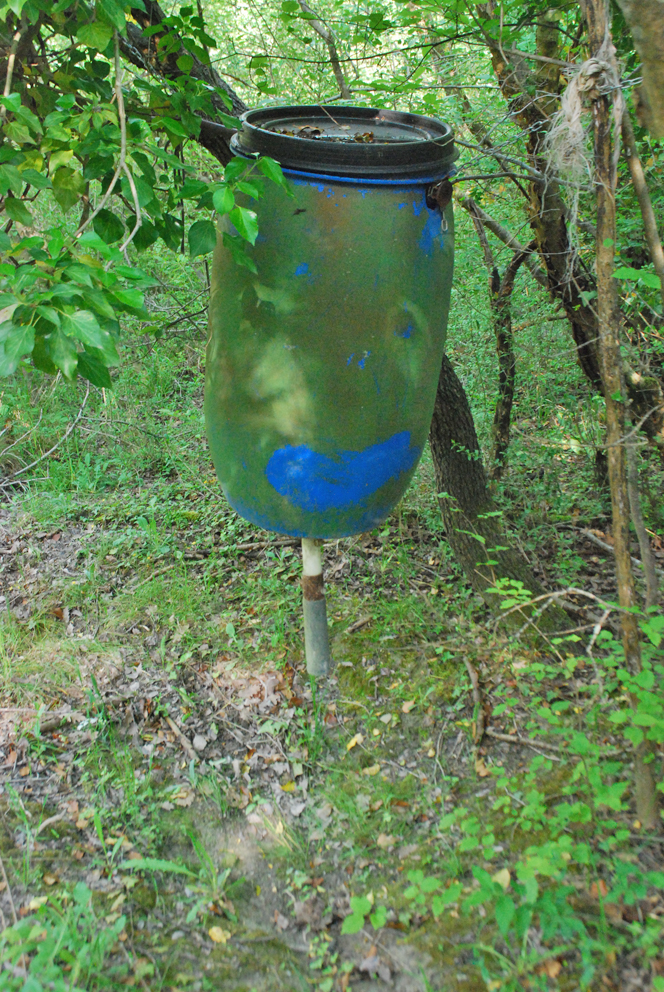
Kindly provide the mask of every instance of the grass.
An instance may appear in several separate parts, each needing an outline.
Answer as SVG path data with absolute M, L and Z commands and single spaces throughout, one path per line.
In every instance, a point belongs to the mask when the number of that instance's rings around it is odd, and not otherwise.
M 471 594 L 444 541 L 428 452 L 402 502 L 385 526 L 369 535 L 327 544 L 328 610 L 337 667 L 332 681 L 312 687 L 302 672 L 302 628 L 297 547 L 238 548 L 267 536 L 236 517 L 222 500 L 205 445 L 201 408 L 204 332 L 200 324 L 157 344 L 132 338 L 114 392 L 91 394 L 81 428 L 30 476 L 4 512 L 5 541 L 20 547 L 3 565 L 10 608 L 0 616 L 0 742 L 4 755 L 0 851 L 20 918 L 5 929 L 0 954 L 26 959 L 42 980 L 71 984 L 75 960 L 81 988 L 218 989 L 352 989 L 371 975 L 360 968 L 374 953 L 381 967 L 421 990 L 620 988 L 633 971 L 644 987 L 659 975 L 662 905 L 655 846 L 635 827 L 628 748 L 621 729 L 627 713 L 614 643 L 602 642 L 591 663 L 562 665 L 495 631 L 484 604 Z M 580 544 L 574 525 L 604 529 L 610 511 L 607 494 L 594 481 L 598 407 L 582 382 L 563 326 L 520 274 L 515 294 L 518 382 L 509 472 L 494 494 L 527 557 L 552 585 L 582 584 L 614 595 L 610 567 Z M 495 396 L 495 366 L 484 277 L 472 249 L 460 253 L 449 341 L 486 447 Z M 82 394 L 25 373 L 2 394 L 2 417 L 14 438 L 42 422 L 11 454 L 15 466 L 27 464 L 56 443 L 79 409 Z M 518 746 L 487 736 L 479 749 L 473 741 L 474 704 L 464 660 L 479 671 L 488 728 L 537 740 Z M 174 311 L 196 287 L 198 277 L 181 259 L 153 260 L 175 291 Z M 43 735 L 18 706 L 53 715 L 69 708 L 78 715 Z M 372 905 L 358 933 L 340 933 L 352 896 Z M 41 955 L 36 934 L 47 949 L 60 939 L 72 959 Z M 647 464 L 651 493 L 660 492 L 661 469 Z M 652 641 L 652 678 L 661 680 L 659 649 Z M 662 526 L 655 498 L 648 522 L 654 533 Z

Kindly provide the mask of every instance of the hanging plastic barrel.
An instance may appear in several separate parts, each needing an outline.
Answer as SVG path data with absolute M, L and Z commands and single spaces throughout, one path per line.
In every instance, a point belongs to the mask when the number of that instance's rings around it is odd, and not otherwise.
M 443 122 L 411 114 L 351 107 L 283 107 L 249 111 L 232 142 L 234 154 L 250 158 L 262 153 L 280 161 L 293 196 L 269 181 L 257 205 L 259 234 L 252 253 L 258 274 L 237 265 L 219 236 L 212 267 L 205 396 L 207 434 L 217 475 L 230 504 L 242 517 L 270 531 L 310 538 L 337 538 L 363 532 L 381 524 L 406 491 L 427 439 L 444 347 L 453 269 L 453 215 L 446 180 L 456 156 L 451 129 Z M 436 194 L 447 186 L 441 210 Z

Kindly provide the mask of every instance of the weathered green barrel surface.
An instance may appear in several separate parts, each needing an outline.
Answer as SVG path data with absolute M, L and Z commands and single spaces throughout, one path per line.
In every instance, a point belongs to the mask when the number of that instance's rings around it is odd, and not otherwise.
M 427 207 L 424 186 L 378 186 L 300 179 L 292 181 L 293 199 L 272 184 L 258 205 L 259 235 L 253 254 L 259 274 L 237 266 L 219 238 L 213 262 L 205 396 L 207 432 L 216 472 L 230 504 L 247 519 L 267 529 L 296 536 L 334 538 L 366 531 L 381 523 L 405 492 L 426 443 L 444 346 L 453 268 L 453 207 L 441 212 Z
M 286 171 L 293 197 L 271 182 L 257 205 L 259 236 L 252 253 L 258 274 L 238 266 L 219 236 L 213 262 L 205 393 L 207 434 L 217 474 L 228 500 L 241 516 L 269 530 L 296 536 L 335 538 L 362 532 L 382 523 L 407 489 L 427 439 L 444 345 L 453 270 L 453 211 L 427 206 L 428 181 L 378 182 L 324 178 Z

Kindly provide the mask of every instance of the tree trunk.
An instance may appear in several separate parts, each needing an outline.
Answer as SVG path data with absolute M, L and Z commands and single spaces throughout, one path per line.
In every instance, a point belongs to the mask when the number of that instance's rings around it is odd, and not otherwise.
M 472 586 L 492 609 L 500 612 L 500 602 L 504 596 L 489 591 L 500 578 L 519 583 L 535 597 L 545 593 L 522 555 L 511 547 L 500 521 L 501 516 L 489 494 L 471 410 L 462 384 L 455 372 L 449 359 L 445 354 L 442 363 L 430 433 L 430 441 L 440 507 L 447 538 L 454 555 Z M 567 616 L 561 608 L 551 604 L 537 621 L 538 628 L 544 632 L 561 631 L 569 627 Z M 526 608 L 511 615 L 511 623 L 520 628 L 527 620 L 530 611 Z
M 551 91 L 558 81 L 550 78 L 550 65 L 533 76 L 523 56 L 511 55 L 513 61 L 507 62 L 498 38 L 486 32 L 485 37 L 498 83 L 515 119 L 525 134 L 530 165 L 547 179 L 533 179 L 530 183 L 530 219 L 538 250 L 547 272 L 549 290 L 562 304 L 571 327 L 580 366 L 594 388 L 600 388 L 601 380 L 596 347 L 597 317 L 589 299 L 595 287 L 593 277 L 584 271 L 577 256 L 573 256 L 566 218 L 567 210 L 557 178 L 551 171 L 544 143 L 549 128 L 553 99 Z M 537 52 L 546 57 L 554 57 L 557 52 L 559 32 L 554 22 L 544 19 L 537 29 Z M 482 17 L 493 17 L 497 5 L 492 1 L 477 8 Z
M 633 36 L 635 44 L 642 61 L 643 87 L 646 96 L 645 107 L 645 122 L 655 138 L 664 138 L 664 0 L 618 0 L 618 4 L 622 11 Z
M 615 174 L 611 126 L 612 110 L 609 96 L 598 87 L 592 92 L 592 100 L 597 208 L 597 238 L 596 247 L 598 338 L 601 375 L 606 408 L 608 467 L 612 506 L 612 531 L 621 619 L 623 646 L 627 665 L 634 673 L 642 668 L 638 624 L 634 610 L 637 605 L 629 545 L 630 513 L 625 440 L 625 388 L 620 350 L 621 317 L 616 282 L 613 277 L 616 236 Z M 654 829 L 658 822 L 657 796 L 651 763 L 645 763 L 651 749 L 646 740 L 637 747 L 635 760 L 637 815 L 646 829 Z M 587 22 L 591 52 L 596 54 L 610 37 L 607 0 L 581 0 Z

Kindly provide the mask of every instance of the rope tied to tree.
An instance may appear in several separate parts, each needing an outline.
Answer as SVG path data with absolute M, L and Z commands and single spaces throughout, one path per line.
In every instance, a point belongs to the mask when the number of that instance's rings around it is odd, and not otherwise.
M 546 141 L 549 157 L 550 169 L 559 173 L 580 186 L 586 176 L 591 178 L 594 159 L 589 146 L 588 129 L 583 120 L 583 112 L 589 102 L 605 95 L 612 97 L 615 128 L 612 167 L 612 186 L 615 187 L 620 150 L 621 123 L 625 105 L 620 82 L 620 72 L 615 57 L 615 48 L 607 35 L 596 56 L 586 60 L 571 77 L 562 95 L 560 110 L 554 115 Z

